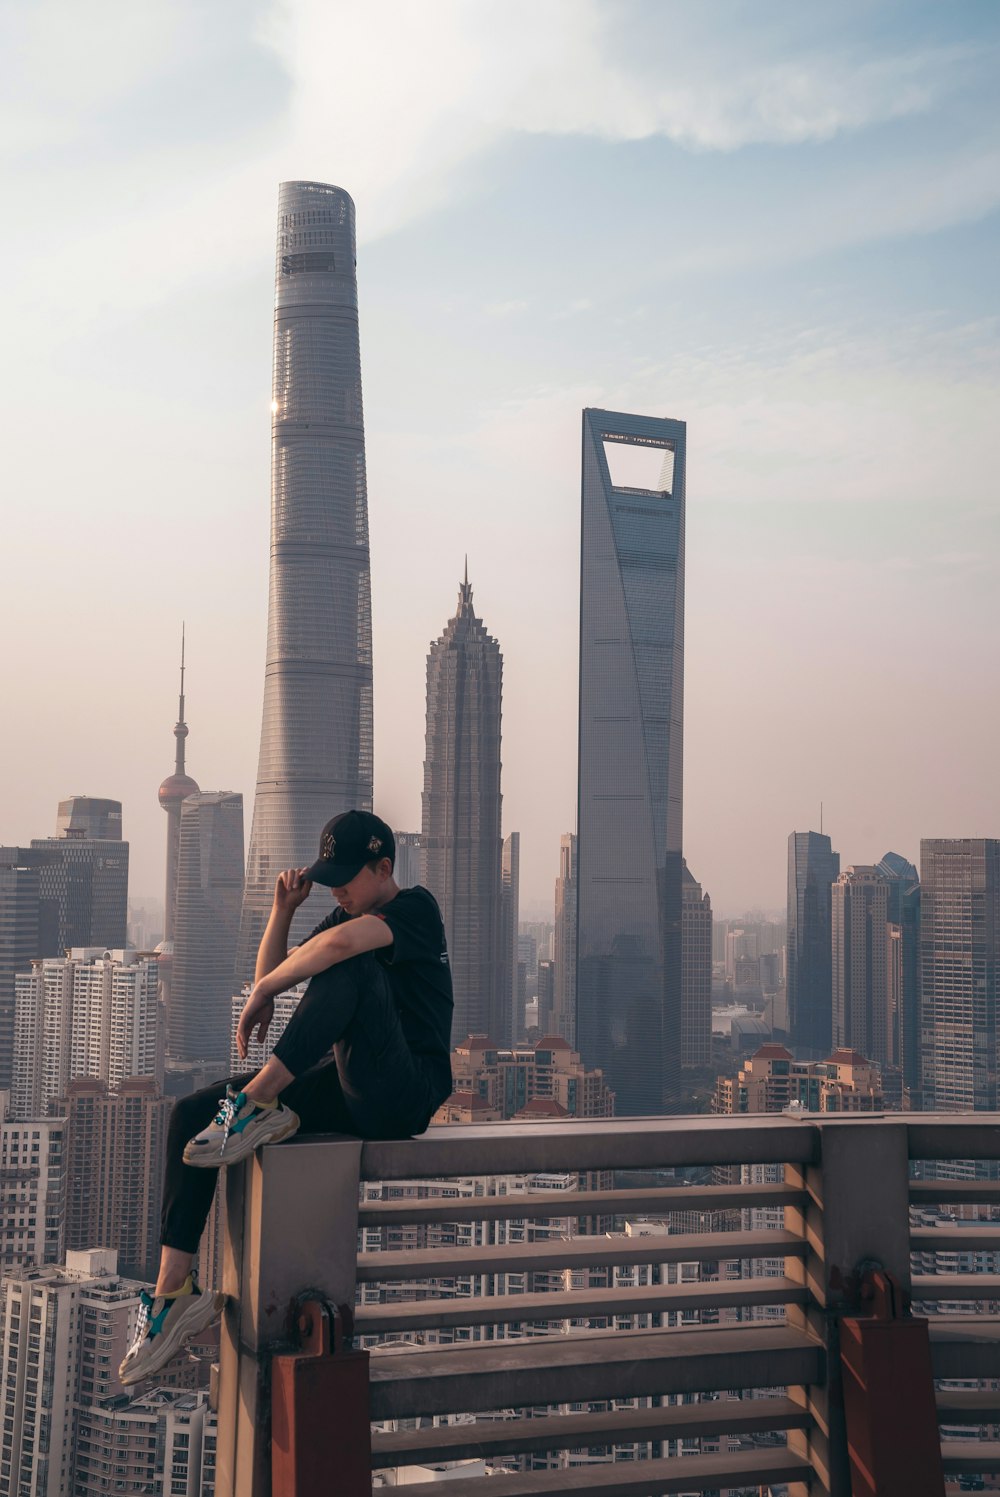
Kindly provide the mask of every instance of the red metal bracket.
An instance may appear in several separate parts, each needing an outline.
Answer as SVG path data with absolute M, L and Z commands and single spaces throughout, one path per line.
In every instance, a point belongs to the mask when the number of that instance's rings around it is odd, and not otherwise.
M 298 1299 L 291 1308 L 291 1318 L 300 1339 L 299 1351 L 275 1354 L 271 1361 L 272 1439 L 272 1497 L 371 1497 L 371 1475 L 368 1352 L 353 1349 L 353 1314 L 348 1306 L 332 1307 L 318 1297 Z

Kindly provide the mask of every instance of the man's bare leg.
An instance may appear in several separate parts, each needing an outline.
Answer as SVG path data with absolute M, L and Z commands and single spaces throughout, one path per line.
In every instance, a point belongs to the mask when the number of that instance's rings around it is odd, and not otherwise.
M 274 1100 L 294 1079 L 293 1075 L 277 1057 L 272 1055 L 261 1069 L 243 1089 L 246 1096 L 255 1102 L 268 1103 Z
M 175 1292 L 183 1286 L 193 1263 L 194 1255 L 175 1248 L 163 1245 L 161 1249 L 160 1265 L 154 1293 L 154 1297 Z

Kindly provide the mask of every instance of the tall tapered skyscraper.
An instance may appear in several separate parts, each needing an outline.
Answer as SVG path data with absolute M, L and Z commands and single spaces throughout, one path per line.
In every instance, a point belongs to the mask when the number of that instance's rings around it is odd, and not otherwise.
M 312 182 L 287 182 L 279 190 L 273 356 L 270 581 L 265 686 L 259 764 L 240 933 L 237 977 L 249 978 L 271 905 L 276 875 L 284 868 L 306 865 L 316 857 L 320 830 L 330 817 L 349 808 L 372 808 L 372 650 L 367 498 L 355 252 L 355 209 L 351 197 L 338 187 Z M 293 926 L 293 943 L 315 924 L 315 911 L 304 905 Z
M 583 416 L 578 843 L 577 1046 L 586 1065 L 600 1068 L 617 1095 L 617 1113 L 651 1115 L 677 1106 L 681 1044 L 682 734 L 685 462 L 686 427 L 684 422 L 587 409 Z M 653 459 L 649 475 L 628 471 L 642 456 Z
M 502 980 L 501 923 L 501 717 L 502 657 L 498 643 L 475 613 L 467 573 L 459 592 L 458 610 L 427 656 L 427 710 L 422 819 L 425 883 L 440 903 L 446 932 L 455 997 L 453 1033 L 457 1042 L 472 1034 L 506 1034 L 510 1014 Z

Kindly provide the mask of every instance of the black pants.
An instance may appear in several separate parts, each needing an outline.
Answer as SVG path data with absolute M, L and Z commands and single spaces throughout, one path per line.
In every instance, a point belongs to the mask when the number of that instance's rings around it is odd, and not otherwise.
M 281 1100 L 299 1115 L 301 1134 L 337 1132 L 368 1138 L 397 1138 L 423 1132 L 443 1097 L 419 1058 L 409 1050 L 385 971 L 370 953 L 339 963 L 313 978 L 273 1051 L 295 1078 L 281 1093 Z M 229 1084 L 240 1091 L 256 1072 L 227 1078 L 175 1102 L 168 1131 L 160 1242 L 186 1252 L 196 1253 L 211 1205 L 218 1170 L 183 1164 L 184 1145 L 212 1120 Z

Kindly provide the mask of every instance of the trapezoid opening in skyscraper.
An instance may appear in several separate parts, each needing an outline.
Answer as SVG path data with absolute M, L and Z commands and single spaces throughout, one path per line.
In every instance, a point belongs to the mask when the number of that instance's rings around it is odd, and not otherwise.
M 334 814 L 352 808 L 371 809 L 373 769 L 371 609 L 365 451 L 360 359 L 354 202 L 342 188 L 317 182 L 292 181 L 280 185 L 276 258 L 272 399 L 271 532 L 266 670 L 259 763 L 242 913 L 236 977 L 252 978 L 257 949 L 270 912 L 276 876 L 284 868 L 304 866 L 314 860 L 321 828 Z M 302 938 L 319 916 L 306 904 L 293 922 L 291 945 Z

